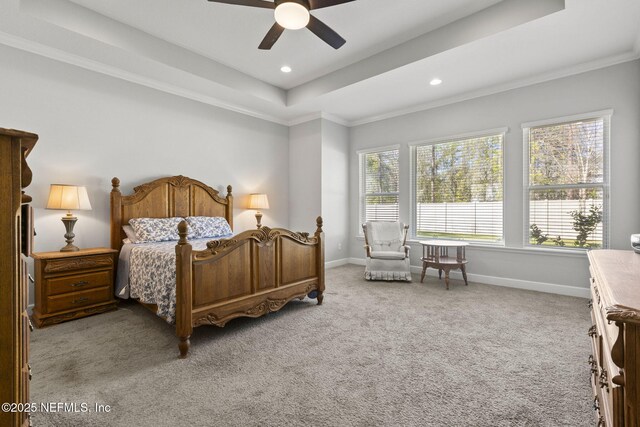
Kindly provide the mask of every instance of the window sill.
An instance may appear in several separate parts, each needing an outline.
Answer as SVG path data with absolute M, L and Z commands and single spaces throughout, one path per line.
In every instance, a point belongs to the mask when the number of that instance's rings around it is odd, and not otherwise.
M 513 253 L 527 255 L 557 256 L 577 258 L 586 258 L 587 254 L 587 250 L 579 249 L 556 249 L 548 248 L 526 247 L 509 247 L 504 245 L 504 243 L 490 244 L 470 243 L 468 247 L 471 251 L 485 251 L 483 250 L 509 253 Z M 406 243 L 413 247 L 420 247 L 420 240 L 408 239 Z M 356 239 L 360 241 L 364 241 L 364 236 L 357 234 Z

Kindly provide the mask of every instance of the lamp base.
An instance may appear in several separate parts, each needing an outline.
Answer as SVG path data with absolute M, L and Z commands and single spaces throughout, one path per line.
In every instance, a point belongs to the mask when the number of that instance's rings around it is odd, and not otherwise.
M 60 249 L 61 252 L 72 252 L 79 251 L 79 248 L 73 244 L 73 242 L 75 235 L 73 231 L 74 226 L 77 220 L 77 217 L 67 215 L 61 219 L 65 226 L 66 232 L 64 236 L 66 240 L 67 245 Z
M 263 216 L 261 212 L 257 211 L 255 215 L 257 223 L 257 228 L 260 229 L 262 227 L 261 222 L 262 216 Z

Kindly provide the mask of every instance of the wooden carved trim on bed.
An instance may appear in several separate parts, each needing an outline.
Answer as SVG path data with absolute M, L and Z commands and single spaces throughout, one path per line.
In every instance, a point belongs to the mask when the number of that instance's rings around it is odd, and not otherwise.
M 133 195 L 123 196 L 120 191 L 120 181 L 116 176 L 112 180 L 111 203 L 111 248 L 119 250 L 122 246 L 122 240 L 126 237 L 121 226 L 128 224 L 129 219 L 141 217 L 175 217 L 198 216 L 221 216 L 226 218 L 229 224 L 233 230 L 233 204 L 232 187 L 227 185 L 227 195 L 223 198 L 217 190 L 199 181 L 179 175 L 157 179 L 151 182 L 135 186 Z

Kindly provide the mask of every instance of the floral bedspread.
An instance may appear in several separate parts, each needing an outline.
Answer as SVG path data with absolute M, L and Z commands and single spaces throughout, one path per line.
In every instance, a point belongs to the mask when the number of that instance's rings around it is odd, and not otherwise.
M 144 303 L 158 305 L 157 314 L 171 324 L 175 323 L 176 291 L 176 266 L 175 241 L 150 243 L 136 245 L 131 251 L 129 262 L 129 297 L 138 299 Z M 193 246 L 193 250 L 201 250 L 206 249 L 206 242 L 216 239 L 204 239 L 190 240 L 189 243 Z

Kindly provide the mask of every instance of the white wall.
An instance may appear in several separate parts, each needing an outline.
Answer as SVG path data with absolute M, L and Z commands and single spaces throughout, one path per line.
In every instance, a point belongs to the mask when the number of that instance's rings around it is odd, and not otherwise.
M 64 244 L 64 228 L 60 219 L 65 212 L 44 210 L 50 183 L 86 184 L 93 210 L 74 212 L 79 219 L 75 228 L 76 244 L 81 247 L 109 246 L 109 196 L 112 176 L 120 177 L 122 193 L 129 194 L 134 186 L 158 177 L 181 174 L 200 180 L 219 190 L 225 196 L 227 184 L 233 185 L 235 232 L 255 227 L 254 211 L 245 210 L 246 194 L 253 192 L 266 192 L 269 196 L 271 209 L 264 212 L 263 223 L 270 226 L 289 227 L 288 204 L 288 131 L 286 127 L 173 96 L 6 47 L 0 45 L 0 127 L 16 128 L 37 133 L 41 138 L 28 160 L 33 173 L 33 181 L 27 192 L 33 196 L 36 230 L 35 251 L 59 250 Z
M 611 248 L 629 249 L 629 234 L 640 232 L 640 166 L 640 61 L 635 61 L 607 68 L 501 93 L 355 127 L 351 129 L 350 178 L 350 220 L 350 257 L 363 258 L 362 242 L 356 236 L 358 232 L 358 158 L 356 150 L 400 143 L 401 192 L 400 207 L 402 221 L 410 223 L 409 176 L 409 149 L 407 143 L 508 126 L 505 142 L 505 231 L 506 249 L 471 248 L 468 252 L 469 272 L 480 275 L 579 287 L 588 287 L 588 273 L 586 255 L 561 255 L 561 252 L 545 253 L 522 249 L 524 237 L 523 186 L 523 150 L 521 123 L 613 108 L 614 112 L 611 123 L 610 230 Z M 421 246 L 414 243 L 412 250 L 412 265 L 420 265 Z
M 347 128 L 328 120 L 322 119 L 322 212 L 326 242 L 325 243 L 325 260 L 334 261 L 348 257 L 349 229 L 349 217 L 348 213 L 349 199 L 348 171 L 349 145 L 349 132 Z
M 292 231 L 314 232 L 316 228 L 316 218 L 322 214 L 321 192 L 322 184 L 322 131 L 321 118 L 290 127 L 289 134 L 289 224 Z
M 317 216 L 323 216 L 325 238 L 325 262 L 331 262 L 348 257 L 348 179 L 349 134 L 347 128 L 325 119 L 317 119 L 290 127 L 289 207 L 290 228 L 295 231 L 314 231 Z

